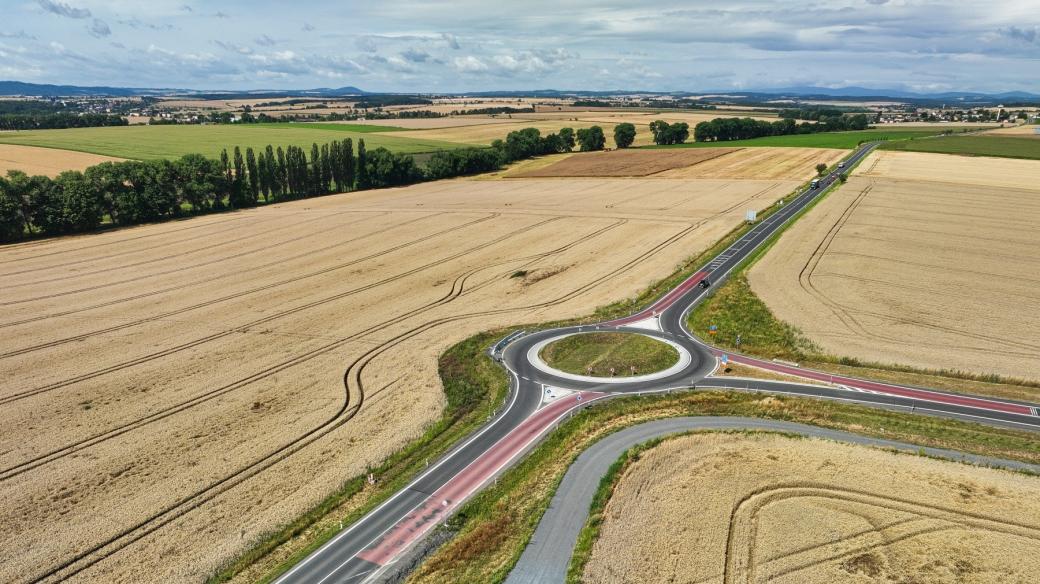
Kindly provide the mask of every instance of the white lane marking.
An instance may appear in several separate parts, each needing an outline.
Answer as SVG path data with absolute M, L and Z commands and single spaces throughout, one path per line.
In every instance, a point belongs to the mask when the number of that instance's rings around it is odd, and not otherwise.
M 637 321 L 625 324 L 624 326 L 630 328 L 638 328 L 663 332 L 663 330 L 660 324 L 660 316 L 658 313 L 647 318 Z
M 1031 407 L 1030 409 L 1033 416 L 1037 416 L 1040 417 L 1040 408 L 1035 407 Z
M 386 506 L 407 491 L 413 486 L 425 478 L 463 449 L 499 423 L 516 403 L 520 387 L 520 382 L 516 372 L 510 371 L 516 381 L 516 389 L 508 407 L 502 410 L 501 414 L 491 423 L 444 457 L 432 467 L 394 494 L 381 504 L 309 555 L 290 570 L 275 580 L 275 584 L 282 582 L 306 564 L 321 554 L 328 548 L 353 531 L 367 519 L 378 513 Z M 455 474 L 447 480 L 453 480 L 459 473 Z M 347 561 L 352 559 L 358 554 L 352 554 Z M 362 551 L 370 545 L 371 541 L 363 547 Z M 336 568 L 337 571 L 346 561 Z

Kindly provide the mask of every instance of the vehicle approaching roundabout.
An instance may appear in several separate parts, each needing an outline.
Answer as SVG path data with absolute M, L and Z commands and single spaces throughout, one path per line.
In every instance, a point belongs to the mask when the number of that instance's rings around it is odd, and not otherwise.
M 688 312 L 707 295 L 711 285 L 717 284 L 839 179 L 839 170 L 814 180 L 810 188 L 794 197 L 646 309 L 630 316 L 601 323 L 509 335 L 489 350 L 511 373 L 511 391 L 505 407 L 481 429 L 413 481 L 277 579 L 278 583 L 368 582 L 378 579 L 415 543 L 531 447 L 534 443 L 574 410 L 610 396 L 670 391 L 704 387 L 764 391 L 842 400 L 1019 428 L 1040 429 L 1036 405 L 961 395 L 844 377 L 721 351 L 700 341 L 685 325 Z M 644 335 L 672 346 L 680 356 L 675 364 L 654 373 L 608 377 L 568 373 L 548 366 L 540 356 L 547 345 L 571 336 L 598 332 L 620 332 Z M 727 361 L 828 383 L 824 386 L 775 381 L 709 378 L 723 355 Z M 854 166 L 877 145 L 871 142 L 863 145 L 846 159 L 842 168 Z

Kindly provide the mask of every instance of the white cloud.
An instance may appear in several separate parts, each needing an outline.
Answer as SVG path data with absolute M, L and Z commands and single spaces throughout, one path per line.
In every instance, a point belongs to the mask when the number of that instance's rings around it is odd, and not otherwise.
M 458 72 L 471 73 L 487 71 L 489 69 L 488 65 L 476 57 L 470 55 L 463 57 L 457 57 L 452 60 L 453 65 Z

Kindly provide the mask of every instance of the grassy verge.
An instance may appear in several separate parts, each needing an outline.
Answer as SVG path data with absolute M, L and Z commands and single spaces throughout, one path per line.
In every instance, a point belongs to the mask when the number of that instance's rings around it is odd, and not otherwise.
M 568 420 L 546 438 L 530 455 L 469 502 L 450 520 L 446 528 L 458 531 L 458 535 L 432 555 L 408 580 L 414 584 L 469 582 L 501 582 L 520 556 L 565 472 L 575 457 L 597 440 L 610 433 L 641 422 L 667 417 L 697 415 L 723 415 L 767 418 L 792 421 L 928 446 L 1035 462 L 1040 461 L 1040 443 L 1032 432 L 994 428 L 971 423 L 897 413 L 840 403 L 800 398 L 766 396 L 734 392 L 685 392 L 668 395 L 620 398 L 596 404 Z
M 667 369 L 678 361 L 678 352 L 668 344 L 643 335 L 624 333 L 601 332 L 573 335 L 547 345 L 539 355 L 552 367 L 573 374 L 604 376 L 616 375 L 621 377 L 655 372 Z
M 912 140 L 883 144 L 882 149 L 897 150 L 981 156 L 1032 159 L 1040 159 L 1040 139 L 1029 137 L 1014 137 L 979 135 L 969 136 L 946 136 L 928 140 Z
M 812 134 L 799 134 L 783 136 L 772 136 L 743 140 L 736 140 L 720 142 L 689 142 L 681 144 L 665 146 L 649 146 L 645 148 L 692 148 L 715 147 L 794 147 L 854 149 L 862 142 L 878 140 L 900 141 L 935 136 L 947 131 L 963 131 L 962 128 L 945 127 L 932 129 L 925 128 L 903 129 L 882 128 L 860 131 L 838 132 L 828 132 Z
M 508 392 L 508 374 L 485 354 L 487 347 L 504 335 L 500 330 L 477 335 L 453 346 L 439 360 L 439 371 L 444 387 L 447 403 L 443 417 L 427 429 L 423 435 L 370 471 L 376 480 L 374 485 L 367 484 L 367 473 L 350 479 L 309 511 L 283 527 L 264 536 L 247 551 L 208 579 L 209 583 L 226 582 L 236 578 L 251 581 L 269 582 L 335 535 L 343 525 L 349 525 L 403 487 L 435 460 L 480 426 L 491 411 L 501 406 Z

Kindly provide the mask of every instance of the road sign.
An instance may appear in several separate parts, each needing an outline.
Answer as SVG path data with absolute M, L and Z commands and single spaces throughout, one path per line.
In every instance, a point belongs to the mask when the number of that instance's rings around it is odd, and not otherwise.
M 736 337 L 735 341 L 735 345 L 739 347 L 739 346 L 741 343 L 741 336 L 739 333 Z
M 723 354 L 721 357 L 721 361 L 723 365 L 729 364 L 728 363 L 728 356 L 727 354 Z
M 753 224 L 757 219 L 757 211 L 752 209 L 751 210 L 747 210 L 746 215 L 746 221 Z

